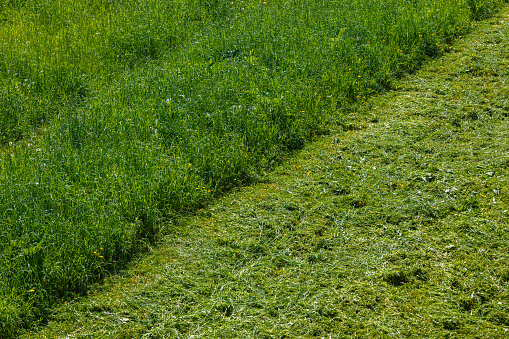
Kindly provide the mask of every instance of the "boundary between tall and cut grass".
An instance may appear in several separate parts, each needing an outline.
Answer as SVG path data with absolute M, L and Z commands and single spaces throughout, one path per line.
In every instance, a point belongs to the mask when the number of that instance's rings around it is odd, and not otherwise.
M 469 21 L 491 14 L 502 1 L 400 1 L 267 1 L 202 1 L 10 0 L 0 7 L 0 210 L 0 337 L 11 337 L 19 329 L 44 320 L 48 307 L 57 300 L 86 292 L 87 286 L 125 263 L 170 222 L 174 215 L 194 210 L 234 186 L 255 180 L 259 173 L 318 134 L 326 132 L 328 123 L 348 124 L 346 112 L 372 94 L 390 88 L 392 79 L 416 68 L 421 63 L 448 50 L 455 38 L 469 31 Z

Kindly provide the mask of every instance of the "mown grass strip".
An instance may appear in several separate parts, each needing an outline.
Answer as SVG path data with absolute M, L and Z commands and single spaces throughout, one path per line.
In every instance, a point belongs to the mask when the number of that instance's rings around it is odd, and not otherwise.
M 294 158 L 290 159 L 255 186 L 242 188 L 199 212 L 195 217 L 181 219 L 172 225 L 171 231 L 150 254 L 141 258 L 121 275 L 108 278 L 105 284 L 96 286 L 91 296 L 59 307 L 51 316 L 49 326 L 25 337 L 44 338 L 56 336 L 81 338 L 90 337 L 126 338 L 147 337 L 204 338 L 302 338 L 321 337 L 344 338 L 423 338 L 506 338 L 509 331 L 509 274 L 508 257 L 509 193 L 508 189 L 509 143 L 508 59 L 509 11 L 507 7 L 496 18 L 477 24 L 473 33 L 455 45 L 451 53 L 424 66 L 422 70 L 397 82 L 395 90 L 370 100 L 350 115 L 351 126 L 333 126 L 331 134 L 308 146 Z
M 501 1 L 347 1 L 276 1 L 272 2 L 176 1 L 104 1 L 37 0 L 7 2 L 0 8 L 0 142 L 0 224 L 0 321 L 4 337 L 45 320 L 53 302 L 85 293 L 89 285 L 122 266 L 156 237 L 175 217 L 198 209 L 232 188 L 258 180 L 259 174 L 318 135 L 327 132 L 329 123 L 339 119 L 346 129 L 352 123 L 348 115 L 355 104 L 362 105 L 371 94 L 391 88 L 393 78 L 413 70 L 430 57 L 447 51 L 456 37 L 469 31 L 470 20 L 490 13 Z

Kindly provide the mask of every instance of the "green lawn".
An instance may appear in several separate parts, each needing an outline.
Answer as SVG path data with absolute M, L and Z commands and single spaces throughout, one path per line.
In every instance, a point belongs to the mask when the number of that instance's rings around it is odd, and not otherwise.
M 465 56 L 465 60 L 436 72 L 426 84 L 412 86 L 400 77 L 457 48 L 457 40 L 471 30 L 473 21 L 491 16 L 504 2 L 495 0 L 273 1 L 8 0 L 0 8 L 0 282 L 0 338 L 36 329 L 58 316 L 53 306 L 87 295 L 90 286 L 123 269 L 137 255 L 166 240 L 180 246 L 167 249 L 176 262 L 151 268 L 163 290 L 146 291 L 151 310 L 117 317 L 110 336 L 169 335 L 261 336 L 271 331 L 292 336 L 309 336 L 333 333 L 342 326 L 359 330 L 354 319 L 363 320 L 368 332 L 373 321 L 389 331 L 391 320 L 372 318 L 364 309 L 346 310 L 353 323 L 337 307 L 341 293 L 354 305 L 382 283 L 380 298 L 410 286 L 435 283 L 432 252 L 444 260 L 463 247 L 479 250 L 469 237 L 494 240 L 502 251 L 505 212 L 490 216 L 506 203 L 502 172 L 506 163 L 503 147 L 505 108 L 503 80 L 495 86 L 480 77 L 503 77 L 504 52 L 495 58 L 495 48 Z M 495 270 L 472 280 L 461 295 L 479 319 L 503 324 L 507 316 L 502 306 L 484 307 L 490 298 L 478 294 L 491 279 L 508 275 Z M 303 176 L 287 180 L 267 173 L 310 142 L 317 139 L 327 152 L 282 171 Z M 230 210 L 218 200 L 232 190 L 259 182 L 266 192 L 240 198 L 242 210 Z M 453 330 L 470 328 L 465 319 L 442 316 Z M 416 102 L 400 105 L 394 88 L 408 86 L 406 95 Z M 107 313 L 118 314 L 114 306 L 102 307 L 100 303 L 95 327 Z M 461 226 L 469 235 L 462 244 L 452 241 Z M 196 213 L 208 221 L 197 228 L 187 217 Z M 386 318 L 405 301 L 393 300 L 393 309 L 379 308 Z M 506 39 L 502 30 L 490 44 L 500 48 Z M 363 286 L 350 300 L 345 286 Z M 86 302 L 75 317 L 89 317 Z M 390 111 L 375 113 L 370 107 L 392 107 Z M 225 209 L 224 216 L 217 219 L 214 208 Z M 481 81 L 454 83 L 455 77 Z M 427 92 L 422 88 L 435 84 L 442 87 Z M 175 309 L 165 309 L 172 294 Z M 228 328 L 222 320 L 239 320 Z M 457 68 L 449 81 L 443 74 Z M 428 323 L 441 323 L 440 313 Z M 110 333 L 107 325 L 96 333 Z M 448 251 L 439 246 L 447 239 Z
M 166 235 L 149 252 L 139 257 L 124 271 L 95 286 L 89 296 L 57 307 L 49 316 L 49 324 L 27 338 L 355 338 L 507 338 L 509 330 L 509 192 L 508 188 L 509 144 L 509 85 L 506 80 L 509 73 L 509 9 L 505 7 L 496 17 L 474 25 L 472 32 L 455 43 L 449 54 L 425 64 L 421 70 L 396 82 L 393 90 L 370 99 L 349 111 L 347 124 L 340 121 L 330 127 L 330 133 L 309 145 L 262 178 L 258 184 L 237 189 L 192 216 L 173 220 Z

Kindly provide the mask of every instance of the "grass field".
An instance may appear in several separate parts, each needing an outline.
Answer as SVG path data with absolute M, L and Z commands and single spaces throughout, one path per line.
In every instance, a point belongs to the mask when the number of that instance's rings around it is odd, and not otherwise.
M 306 146 L 268 174 L 258 184 L 235 189 L 194 215 L 176 219 L 165 237 L 121 272 L 92 287 L 88 296 L 54 307 L 47 324 L 21 338 L 398 338 L 507 338 L 509 331 L 509 227 L 509 124 L 509 57 L 509 7 L 505 6 L 495 17 L 474 24 L 470 33 L 455 44 L 449 53 L 427 63 L 419 70 L 395 82 L 392 90 L 374 97 L 348 115 L 351 126 L 331 125 L 329 134 Z
M 365 105 L 370 95 L 390 89 L 395 78 L 416 69 L 423 61 L 449 50 L 455 39 L 468 32 L 471 21 L 493 13 L 501 1 L 323 1 L 130 1 L 10 0 L 0 7 L 0 302 L 0 337 L 12 337 L 21 329 L 43 324 L 56 300 L 85 293 L 90 284 L 121 267 L 161 233 L 175 232 L 171 222 L 179 215 L 195 211 L 232 188 L 258 180 L 258 175 L 316 136 L 328 132 L 330 123 L 350 128 L 352 108 Z

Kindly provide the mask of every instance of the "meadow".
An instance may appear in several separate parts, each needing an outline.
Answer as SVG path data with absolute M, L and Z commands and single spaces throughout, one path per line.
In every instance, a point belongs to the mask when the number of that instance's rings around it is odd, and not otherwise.
M 391 88 L 392 79 L 416 69 L 421 63 L 448 50 L 456 38 L 468 32 L 471 21 L 490 15 L 502 1 L 476 0 L 457 1 L 429 0 L 276 1 L 132 0 L 7 0 L 0 8 L 0 242 L 0 337 L 11 337 L 20 329 L 44 321 L 49 308 L 57 301 L 86 293 L 90 284 L 119 269 L 160 234 L 171 231 L 173 217 L 195 211 L 234 187 L 251 183 L 285 156 L 319 135 L 327 132 L 330 123 L 349 127 L 349 109 L 364 103 L 369 96 Z

